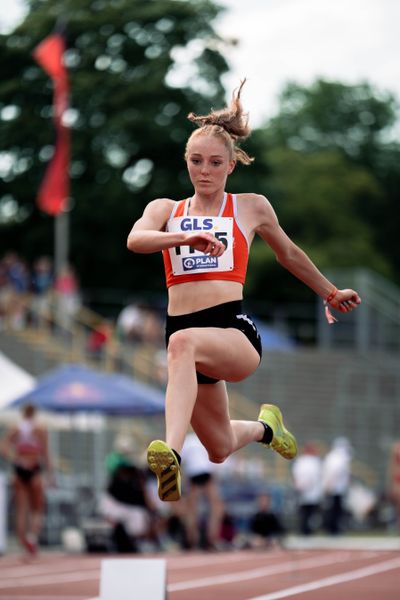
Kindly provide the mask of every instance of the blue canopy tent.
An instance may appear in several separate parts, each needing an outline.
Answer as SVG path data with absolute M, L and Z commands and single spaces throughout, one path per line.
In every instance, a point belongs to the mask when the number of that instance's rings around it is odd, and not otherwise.
M 140 417 L 161 415 L 164 411 L 165 405 L 163 392 L 156 388 L 137 381 L 130 377 L 121 374 L 105 373 L 77 364 L 67 364 L 45 374 L 37 379 L 33 389 L 12 401 L 7 408 L 17 408 L 31 402 L 41 411 L 68 416 L 70 436 L 69 447 L 69 459 L 74 475 L 82 459 L 82 447 L 88 450 L 91 445 L 87 440 L 92 439 L 93 465 L 87 474 L 88 481 L 97 496 L 103 488 L 105 483 L 104 459 L 107 452 L 107 429 L 104 417 Z M 55 428 L 51 433 L 51 443 L 53 456 L 60 457 L 60 433 Z M 75 483 L 68 483 L 69 489 L 74 488 Z
M 106 415 L 125 415 L 130 416 L 160 414 L 164 411 L 164 394 L 158 389 L 135 380 L 125 375 L 100 372 L 90 368 L 76 364 L 69 364 L 56 369 L 38 378 L 35 387 L 30 391 L 20 396 L 9 405 L 10 408 L 19 407 L 29 402 L 34 403 L 40 410 L 63 412 L 94 412 Z

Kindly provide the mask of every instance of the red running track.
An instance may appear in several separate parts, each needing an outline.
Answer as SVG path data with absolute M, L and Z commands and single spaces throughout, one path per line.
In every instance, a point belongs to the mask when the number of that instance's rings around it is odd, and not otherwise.
M 400 552 L 393 550 L 284 550 L 278 549 L 266 551 L 249 550 L 232 552 L 141 555 L 128 556 L 72 555 L 57 553 L 43 553 L 33 561 L 26 563 L 16 554 L 0 558 L 0 600 L 93 600 L 98 598 L 101 562 L 103 558 L 165 558 L 167 562 L 168 600 L 253 600 L 276 600 L 283 598 L 312 600 L 398 600 L 400 592 Z M 137 598 L 134 593 L 134 582 L 132 582 L 132 599 L 137 600 L 149 600 Z

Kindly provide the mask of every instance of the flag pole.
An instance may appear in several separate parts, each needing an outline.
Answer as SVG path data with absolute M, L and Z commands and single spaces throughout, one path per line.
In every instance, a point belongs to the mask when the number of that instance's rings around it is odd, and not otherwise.
M 69 256 L 69 211 L 64 209 L 54 217 L 54 281 L 57 282 L 61 274 L 67 265 Z M 54 313 L 57 329 L 62 321 L 62 308 L 58 293 L 55 296 Z
M 68 263 L 69 251 L 69 212 L 66 209 L 54 217 L 54 270 L 56 279 Z

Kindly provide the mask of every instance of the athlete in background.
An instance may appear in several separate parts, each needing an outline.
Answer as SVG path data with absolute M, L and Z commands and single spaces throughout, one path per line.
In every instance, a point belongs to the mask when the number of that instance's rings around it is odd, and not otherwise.
M 52 478 L 48 446 L 48 438 L 47 431 L 36 423 L 36 407 L 32 404 L 26 404 L 22 410 L 22 419 L 16 426 L 10 429 L 0 444 L 2 455 L 13 464 L 13 477 L 12 481 L 15 504 L 16 531 L 19 542 L 29 555 L 37 554 L 39 537 L 42 526 L 45 503 L 45 497 L 43 475 L 45 469 Z

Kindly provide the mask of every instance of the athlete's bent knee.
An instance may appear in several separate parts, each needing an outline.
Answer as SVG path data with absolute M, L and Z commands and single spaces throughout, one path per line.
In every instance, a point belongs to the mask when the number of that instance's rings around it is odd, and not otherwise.
M 180 357 L 189 353 L 193 353 L 193 343 L 190 336 L 186 330 L 180 330 L 173 333 L 170 337 L 168 345 L 168 358 Z
M 227 448 L 222 448 L 215 450 L 211 453 L 210 451 L 209 454 L 209 458 L 210 462 L 217 464 L 220 464 L 224 462 L 230 456 L 231 452 L 231 450 Z

